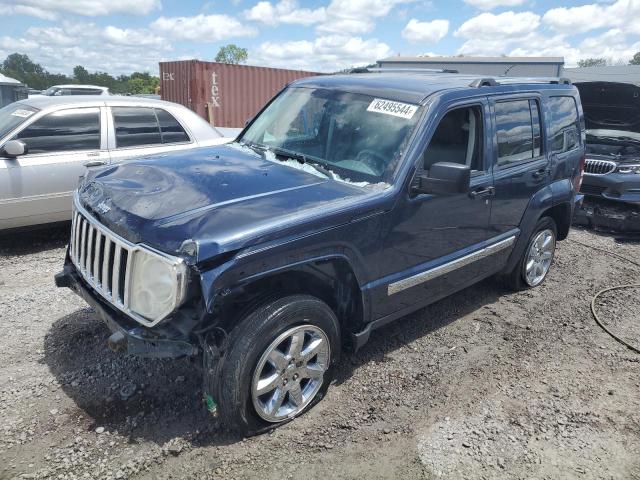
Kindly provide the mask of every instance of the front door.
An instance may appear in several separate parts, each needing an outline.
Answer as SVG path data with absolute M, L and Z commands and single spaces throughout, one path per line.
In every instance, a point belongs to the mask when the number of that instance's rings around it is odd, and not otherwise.
M 101 109 L 97 107 L 85 108 L 63 109 L 43 116 L 24 128 L 12 138 L 23 141 L 28 146 L 28 154 L 15 158 L 0 158 L 0 229 L 20 227 L 71 219 L 71 208 L 73 191 L 77 188 L 80 177 L 86 173 L 86 163 L 108 163 L 109 157 L 107 150 L 101 148 Z
M 391 224 L 385 237 L 381 258 L 381 266 L 384 279 L 372 294 L 372 310 L 374 319 L 415 308 L 417 304 L 425 304 L 465 286 L 484 273 L 482 258 L 476 254 L 492 236 L 489 225 L 493 188 L 493 183 L 489 160 L 490 148 L 484 140 L 488 115 L 488 102 L 483 98 L 471 104 L 452 105 L 441 118 L 420 160 L 419 171 L 427 172 L 435 162 L 452 162 L 466 164 L 472 169 L 470 192 L 448 195 L 423 194 L 415 195 L 407 194 L 395 207 L 389 216 Z

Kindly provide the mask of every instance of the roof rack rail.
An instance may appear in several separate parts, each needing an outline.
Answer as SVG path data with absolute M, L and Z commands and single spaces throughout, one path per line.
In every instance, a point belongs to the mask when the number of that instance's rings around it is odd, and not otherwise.
M 488 77 L 484 77 L 486 78 L 479 78 L 472 81 L 469 85 L 469 86 L 473 88 L 477 88 L 487 86 L 497 86 L 498 84 L 494 78 Z
M 571 83 L 570 79 L 562 77 L 557 78 L 541 77 L 536 78 L 528 77 L 499 77 L 495 78 L 491 77 L 479 78 L 472 81 L 469 86 L 477 88 L 488 86 L 511 85 L 525 84 L 529 83 L 548 84 L 557 84 L 570 85 Z
M 371 67 L 358 67 L 350 70 L 350 73 L 383 73 L 387 72 L 392 73 L 427 73 L 425 74 L 434 73 L 459 73 L 458 70 L 452 69 L 441 69 L 419 68 L 393 68 Z

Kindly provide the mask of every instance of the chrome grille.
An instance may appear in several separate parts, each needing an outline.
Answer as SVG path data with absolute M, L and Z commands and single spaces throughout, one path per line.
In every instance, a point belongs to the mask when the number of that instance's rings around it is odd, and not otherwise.
M 129 303 L 128 295 L 129 275 L 131 268 L 132 252 L 135 246 L 105 229 L 87 214 L 74 208 L 72 219 L 72 231 L 69 249 L 70 256 L 79 273 L 94 290 L 111 303 L 123 311 L 128 311 Z
M 601 160 L 587 159 L 585 163 L 585 167 L 584 171 L 586 174 L 597 175 L 604 175 L 610 173 L 614 171 L 617 165 L 614 161 Z

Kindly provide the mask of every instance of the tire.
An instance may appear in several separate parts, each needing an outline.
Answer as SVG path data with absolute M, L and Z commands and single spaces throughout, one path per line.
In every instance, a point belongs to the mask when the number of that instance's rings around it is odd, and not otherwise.
M 340 355 L 341 344 L 339 323 L 334 313 L 328 305 L 314 297 L 306 295 L 295 295 L 269 301 L 245 315 L 229 334 L 228 347 L 217 383 L 216 398 L 219 402 L 220 418 L 223 424 L 231 430 L 247 435 L 262 433 L 289 421 L 307 411 L 323 398 L 330 383 Z M 299 356 L 294 355 L 294 338 L 303 341 Z M 275 408 L 280 398 L 282 407 Z M 305 360 L 304 352 L 311 356 Z
M 503 276 L 503 282 L 504 286 L 511 290 L 518 291 L 529 289 L 538 286 L 544 282 L 553 261 L 557 239 L 557 227 L 555 221 L 551 218 L 546 216 L 539 219 L 532 233 L 527 242 L 527 246 L 512 271 Z M 527 274 L 527 267 L 534 249 L 534 242 L 545 241 L 547 234 L 552 235 L 550 249 L 543 251 L 544 255 L 540 254 L 538 258 L 545 259 L 544 263 L 539 271 L 539 275 L 532 276 Z

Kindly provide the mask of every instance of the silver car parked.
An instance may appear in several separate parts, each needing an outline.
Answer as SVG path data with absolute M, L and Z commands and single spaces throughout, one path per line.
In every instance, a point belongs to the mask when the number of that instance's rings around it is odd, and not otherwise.
M 225 136 L 189 109 L 173 103 L 132 97 L 76 96 L 42 96 L 14 103 L 0 109 L 0 230 L 64 221 L 71 218 L 72 194 L 87 168 L 109 164 L 128 158 L 182 149 L 225 143 L 233 139 Z

